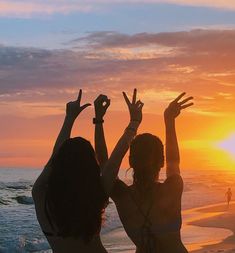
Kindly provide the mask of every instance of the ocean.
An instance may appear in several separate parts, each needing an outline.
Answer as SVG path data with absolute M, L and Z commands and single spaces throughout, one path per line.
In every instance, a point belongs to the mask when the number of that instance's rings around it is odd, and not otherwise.
M 0 253 L 26 253 L 30 252 L 41 253 L 47 253 L 51 252 L 50 248 L 40 228 L 36 218 L 33 201 L 31 195 L 32 185 L 39 174 L 41 170 L 37 169 L 24 169 L 2 168 L 0 171 Z M 184 181 L 184 190 L 182 202 L 182 209 L 185 210 L 193 208 L 221 202 L 225 201 L 225 193 L 228 187 L 233 188 L 235 180 L 235 172 L 229 171 L 218 171 L 214 170 L 208 171 L 197 170 L 197 171 L 184 170 L 182 174 Z M 122 245 L 121 240 L 118 248 L 114 249 L 113 245 L 108 242 L 109 236 L 116 230 L 122 230 L 122 226 L 116 211 L 115 205 L 111 202 L 107 208 L 105 214 L 105 223 L 102 232 L 102 237 L 105 238 L 105 245 L 110 252 L 126 252 L 126 245 Z M 122 169 L 120 177 L 128 183 L 131 183 L 131 173 L 126 174 Z M 183 241 L 191 240 L 189 235 L 185 234 L 183 237 Z M 128 245 L 130 250 L 134 250 L 134 245 Z M 162 172 L 160 179 L 164 180 L 164 175 Z

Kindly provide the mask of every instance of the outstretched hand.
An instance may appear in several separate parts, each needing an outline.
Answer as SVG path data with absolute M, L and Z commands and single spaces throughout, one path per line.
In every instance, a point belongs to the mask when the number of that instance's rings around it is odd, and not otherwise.
M 107 110 L 110 105 L 110 99 L 105 95 L 102 94 L 98 96 L 94 102 L 95 112 L 95 118 L 99 120 L 102 120 Z
M 134 89 L 133 95 L 132 97 L 132 101 L 131 103 L 127 96 L 125 92 L 123 92 L 123 95 L 129 110 L 130 116 L 130 121 L 136 121 L 140 123 L 141 123 L 142 119 L 142 109 L 144 105 L 140 100 L 136 101 L 137 97 L 137 89 Z
M 80 89 L 77 100 L 68 102 L 66 106 L 66 116 L 67 116 L 73 119 L 76 119 L 79 114 L 86 108 L 92 104 L 88 103 L 87 103 L 83 105 L 81 105 L 82 91 L 81 89 Z
M 166 109 L 164 113 L 165 120 L 166 119 L 174 119 L 180 114 L 182 109 L 184 109 L 193 105 L 193 104 L 194 103 L 190 102 L 193 98 L 192 96 L 188 97 L 181 101 L 180 100 L 187 93 L 183 92 L 185 93 L 181 93 L 176 99 L 172 101 Z

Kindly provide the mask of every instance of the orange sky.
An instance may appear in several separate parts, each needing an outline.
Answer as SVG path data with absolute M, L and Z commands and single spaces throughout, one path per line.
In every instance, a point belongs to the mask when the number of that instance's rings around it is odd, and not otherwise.
M 144 120 L 139 132 L 150 132 L 160 136 L 164 141 L 164 126 L 162 116 L 163 112 L 169 101 L 183 91 L 195 97 L 195 106 L 184 112 L 177 122 L 177 126 L 182 158 L 181 160 L 182 168 L 189 169 L 197 169 L 224 168 L 235 169 L 235 158 L 228 152 L 219 149 L 217 143 L 235 133 L 235 76 L 235 30 L 193 30 L 189 32 L 159 34 L 125 35 L 114 33 L 93 34 L 85 39 L 94 43 L 84 51 L 49 51 L 15 49 L 22 56 L 12 69 L 2 68 L 2 74 L 6 80 L 2 88 L 3 92 L 0 96 L 0 127 L 1 131 L 0 152 L 0 167 L 41 167 L 48 159 L 55 139 L 61 125 L 64 111 L 64 104 L 68 101 L 74 99 L 79 88 L 84 89 L 83 102 L 92 102 L 96 96 L 101 93 L 106 94 L 111 97 L 112 103 L 105 119 L 105 129 L 108 144 L 110 151 L 127 124 L 128 116 L 121 94 L 123 90 L 130 93 L 134 87 L 138 88 L 140 98 L 145 102 L 144 113 Z M 81 135 L 93 141 L 93 126 L 91 122 L 94 108 L 90 108 L 78 118 L 73 134 Z M 7 79 L 11 74 L 11 80 Z M 126 161 L 123 166 L 127 166 Z

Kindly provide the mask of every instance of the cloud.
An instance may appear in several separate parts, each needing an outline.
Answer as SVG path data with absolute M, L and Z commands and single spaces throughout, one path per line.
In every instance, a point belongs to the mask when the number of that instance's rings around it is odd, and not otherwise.
M 74 1 L 70 3 L 66 3 L 65 1 L 46 1 L 42 0 L 30 1 L 23 0 L 19 2 L 20 1 L 13 1 L 15 0 L 10 1 L 6 0 L 0 2 L 0 16 L 21 17 L 27 18 L 32 17 L 35 15 L 50 15 L 58 13 L 65 14 L 67 14 L 73 12 L 89 12 L 93 9 L 92 5 L 88 4 L 85 4 L 81 1 Z
M 230 10 L 235 10 L 235 2 L 232 0 L 222 1 L 224 0 L 213 0 L 215 1 L 207 0 L 126 0 L 128 1 L 120 0 L 114 0 L 111 2 L 107 0 L 92 0 L 88 1 L 76 0 L 71 1 L 59 0 L 50 1 L 44 0 L 37 0 L 33 1 L 25 0 L 20 1 L 14 0 L 3 0 L 0 4 L 0 16 L 27 17 L 33 17 L 36 15 L 51 15 L 57 13 L 63 14 L 67 14 L 75 12 L 87 12 L 96 11 L 100 9 L 110 7 L 111 9 L 113 5 L 124 4 L 172 4 L 186 6 L 206 7 L 215 8 L 220 8 Z
M 83 88 L 87 100 L 92 101 L 98 93 L 108 93 L 114 101 L 113 110 L 122 106 L 121 90 L 131 91 L 136 86 L 148 102 L 146 107 L 151 113 L 153 106 L 163 107 L 173 96 L 182 91 L 190 92 L 196 97 L 198 109 L 193 112 L 203 115 L 220 115 L 213 112 L 232 110 L 230 103 L 234 101 L 235 73 L 235 30 L 193 30 L 188 32 L 157 33 L 153 34 L 145 33 L 130 35 L 104 31 L 88 34 L 69 43 L 73 48 L 69 50 L 49 50 L 0 46 L 0 114 L 6 114 L 10 113 L 39 115 L 58 114 L 62 112 L 65 102 L 75 97 L 78 89 Z M 220 104 L 215 103 L 219 100 Z
M 124 34 L 119 33 L 111 31 L 97 32 L 91 33 L 84 37 L 76 39 L 70 42 L 76 48 L 83 48 L 83 44 L 97 50 L 98 49 L 123 48 L 136 48 L 146 46 L 162 46 L 170 48 L 177 48 L 187 52 L 193 49 L 200 53 L 209 52 L 214 52 L 214 53 L 222 51 L 225 53 L 231 52 L 231 48 L 234 48 L 235 31 L 234 29 L 224 30 L 213 30 L 197 29 L 195 30 L 178 32 L 152 33 L 140 33 L 132 35 Z
M 114 145 L 128 121 L 128 114 L 121 93 L 124 89 L 130 95 L 134 87 L 138 87 L 139 97 L 145 101 L 143 130 L 163 135 L 162 113 L 167 104 L 183 90 L 195 97 L 195 105 L 186 112 L 178 122 L 180 140 L 184 140 L 181 136 L 190 139 L 192 135 L 197 139 L 203 140 L 211 136 L 215 139 L 219 136 L 234 129 L 234 120 L 235 92 L 235 30 L 193 30 L 188 32 L 166 33 L 151 34 L 147 33 L 128 35 L 114 32 L 105 32 L 93 33 L 69 43 L 71 50 L 46 50 L 40 49 L 0 46 L 0 113 L 2 149 L 0 149 L 0 165 L 29 166 L 42 165 L 49 156 L 63 117 L 66 102 L 75 98 L 80 87 L 84 92 L 82 103 L 92 102 L 99 93 L 110 95 L 112 101 L 110 111 L 105 119 L 107 130 L 107 140 L 110 148 Z M 79 126 L 74 128 L 79 134 L 90 140 L 93 135 L 92 117 L 94 113 L 91 107 L 79 118 Z
M 213 0 L 215 1 L 209 0 L 167 0 L 165 1 L 151 0 L 148 2 L 154 2 L 152 3 L 158 2 L 165 3 L 169 3 L 173 4 L 191 6 L 202 7 L 219 8 L 231 10 L 235 10 L 235 2 L 232 0 L 222 1 L 224 0 Z

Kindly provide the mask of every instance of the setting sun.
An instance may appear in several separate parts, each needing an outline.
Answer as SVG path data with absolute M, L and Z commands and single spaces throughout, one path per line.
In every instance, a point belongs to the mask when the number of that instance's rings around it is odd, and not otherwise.
M 235 133 L 233 133 L 233 134 L 229 136 L 229 137 L 222 141 L 218 143 L 218 147 L 228 152 L 229 152 L 230 156 L 231 154 L 232 156 L 235 160 Z

